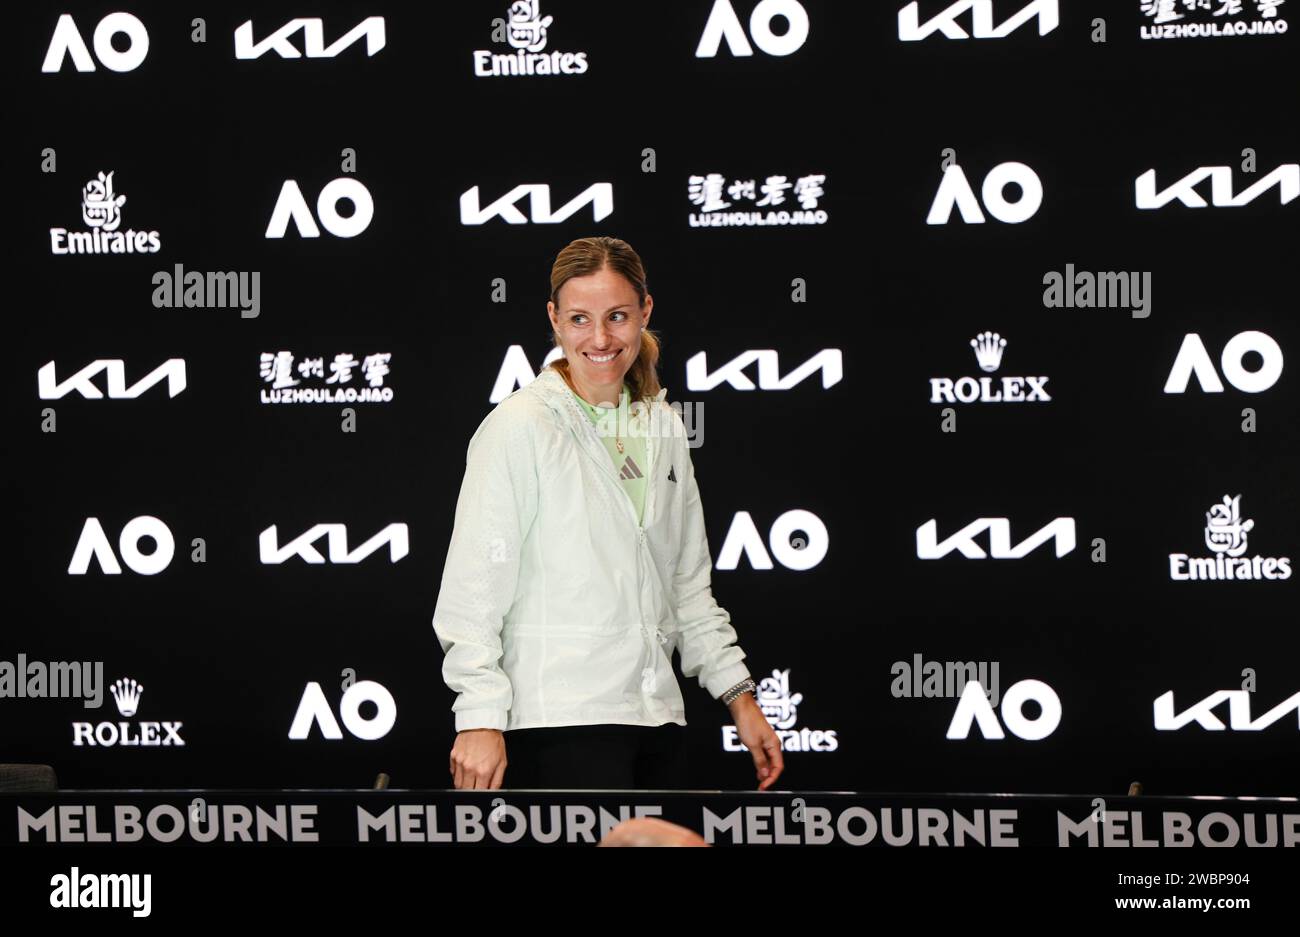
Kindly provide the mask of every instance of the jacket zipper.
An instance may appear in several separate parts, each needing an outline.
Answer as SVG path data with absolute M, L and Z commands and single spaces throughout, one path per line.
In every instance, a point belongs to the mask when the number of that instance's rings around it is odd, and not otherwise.
M 647 550 L 645 528 L 636 516 L 636 510 L 627 494 L 623 489 L 604 446 L 587 432 L 591 425 L 584 414 L 583 419 L 583 432 L 573 430 L 579 437 L 581 448 L 600 466 L 605 477 L 609 478 L 618 491 L 618 499 L 624 503 L 629 516 L 636 528 L 638 537 L 637 594 L 638 617 L 642 619 L 640 623 L 653 654 L 661 648 L 655 646 L 656 642 L 661 646 L 667 644 L 668 638 L 659 630 L 657 622 L 652 628 L 647 625 L 641 600 L 643 581 L 640 564 Z M 649 513 L 653 501 L 655 449 L 648 434 L 646 438 L 648 484 L 644 513 Z M 566 399 L 565 403 L 574 408 L 578 405 Z M 573 416 L 571 410 L 569 416 L 572 430 Z

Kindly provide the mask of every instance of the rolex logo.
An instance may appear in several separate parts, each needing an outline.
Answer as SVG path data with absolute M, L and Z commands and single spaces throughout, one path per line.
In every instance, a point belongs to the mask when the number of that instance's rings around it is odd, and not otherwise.
M 94 723 L 73 721 L 73 745 L 96 747 L 181 747 L 187 745 L 180 733 L 183 723 L 179 721 L 143 721 L 136 723 L 125 721 L 136 714 L 144 687 L 133 678 L 119 678 L 109 688 L 123 721 Z
M 1000 365 L 1003 351 L 1007 343 L 998 333 L 986 331 L 973 338 L 970 343 L 976 354 L 977 362 L 982 370 L 986 372 L 996 371 Z
M 136 713 L 140 697 L 144 689 L 136 680 L 129 678 L 124 678 L 116 680 L 110 689 L 121 715 L 129 718 Z
M 1038 375 L 992 377 L 988 375 L 1000 369 L 1007 342 L 998 332 L 986 331 L 976 335 L 969 343 L 975 354 L 979 368 L 986 376 L 963 376 L 955 379 L 946 377 L 931 378 L 930 403 L 995 403 L 1048 402 L 1052 399 L 1046 388 L 1049 377 Z

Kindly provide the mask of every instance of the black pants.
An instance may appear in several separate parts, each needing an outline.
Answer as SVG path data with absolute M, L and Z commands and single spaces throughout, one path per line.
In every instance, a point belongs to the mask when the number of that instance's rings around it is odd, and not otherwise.
M 684 788 L 685 762 L 684 727 L 673 722 L 658 726 L 620 725 L 610 724 L 518 729 L 505 732 L 507 764 L 502 788 L 664 790 Z

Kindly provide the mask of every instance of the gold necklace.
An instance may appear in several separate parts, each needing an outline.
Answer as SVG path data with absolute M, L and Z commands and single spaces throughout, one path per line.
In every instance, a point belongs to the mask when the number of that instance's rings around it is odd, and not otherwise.
M 625 449 L 621 439 L 621 429 L 619 428 L 618 411 L 618 406 L 615 407 L 616 413 L 616 446 L 619 453 L 624 455 Z M 585 401 L 585 398 L 581 398 Z
M 620 425 L 618 429 L 616 429 L 616 446 L 619 453 L 624 455 L 624 447 L 621 438 L 621 422 L 616 415 L 616 420 Z M 630 411 L 630 405 L 629 407 L 629 413 Z

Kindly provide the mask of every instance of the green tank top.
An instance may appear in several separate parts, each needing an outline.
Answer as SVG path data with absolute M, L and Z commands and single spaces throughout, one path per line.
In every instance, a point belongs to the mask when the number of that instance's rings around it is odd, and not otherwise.
M 629 417 L 630 389 L 625 382 L 617 408 L 593 406 L 577 394 L 570 391 L 592 421 L 609 455 L 622 484 L 636 511 L 638 523 L 642 522 L 646 485 L 646 448 L 644 434 L 639 431 L 639 419 Z M 617 447 L 622 442 L 622 453 Z

